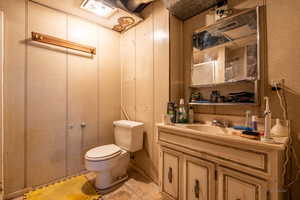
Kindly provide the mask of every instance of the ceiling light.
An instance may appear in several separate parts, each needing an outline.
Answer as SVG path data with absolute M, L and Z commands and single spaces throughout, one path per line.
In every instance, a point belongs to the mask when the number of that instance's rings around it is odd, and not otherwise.
M 103 0 L 84 0 L 82 4 L 81 3 L 81 8 L 85 9 L 86 10 L 102 17 L 108 17 L 112 15 L 117 9 L 118 8 L 113 7 Z

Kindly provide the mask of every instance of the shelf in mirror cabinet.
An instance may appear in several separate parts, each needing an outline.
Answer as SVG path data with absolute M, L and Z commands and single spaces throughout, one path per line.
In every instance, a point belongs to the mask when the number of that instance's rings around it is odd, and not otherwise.
M 238 106 L 255 106 L 259 104 L 255 103 L 249 103 L 235 102 L 237 103 L 231 102 L 216 103 L 208 102 L 190 102 L 189 105 L 207 105 L 216 106 L 214 105 L 221 106 L 235 106 L 233 105 Z
M 207 87 L 220 86 L 224 85 L 227 86 L 231 84 L 234 84 L 232 85 L 239 83 L 248 83 L 252 82 L 253 83 L 257 83 L 258 80 L 256 79 L 240 79 L 242 80 L 237 80 L 224 82 L 218 83 L 205 84 L 199 85 L 191 85 L 188 87 L 193 88 L 203 88 Z

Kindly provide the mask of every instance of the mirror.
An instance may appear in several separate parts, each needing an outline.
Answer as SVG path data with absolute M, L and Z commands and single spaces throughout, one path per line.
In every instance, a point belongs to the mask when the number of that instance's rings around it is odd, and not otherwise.
M 198 86 L 220 84 L 242 81 L 254 81 L 259 79 L 259 59 L 258 23 L 258 19 L 257 9 L 252 9 L 250 10 L 244 11 L 237 15 L 229 17 L 218 22 L 195 31 L 193 35 L 193 56 L 191 70 L 191 86 Z

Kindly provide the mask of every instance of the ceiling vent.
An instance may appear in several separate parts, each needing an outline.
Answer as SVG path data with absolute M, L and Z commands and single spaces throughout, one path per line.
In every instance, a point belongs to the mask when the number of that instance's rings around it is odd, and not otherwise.
M 116 7 L 115 7 L 103 0 L 84 0 L 81 5 L 81 9 L 82 8 L 86 10 L 102 17 L 108 18 L 109 17 L 114 14 L 117 10 Z

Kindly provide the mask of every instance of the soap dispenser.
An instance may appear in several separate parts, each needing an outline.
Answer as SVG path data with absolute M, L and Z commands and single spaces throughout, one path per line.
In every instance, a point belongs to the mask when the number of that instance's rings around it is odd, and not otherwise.
M 280 119 L 277 118 L 276 120 L 276 124 L 272 127 L 271 132 L 272 136 L 275 137 L 288 137 L 289 131 L 288 127 L 283 125 L 280 120 Z

